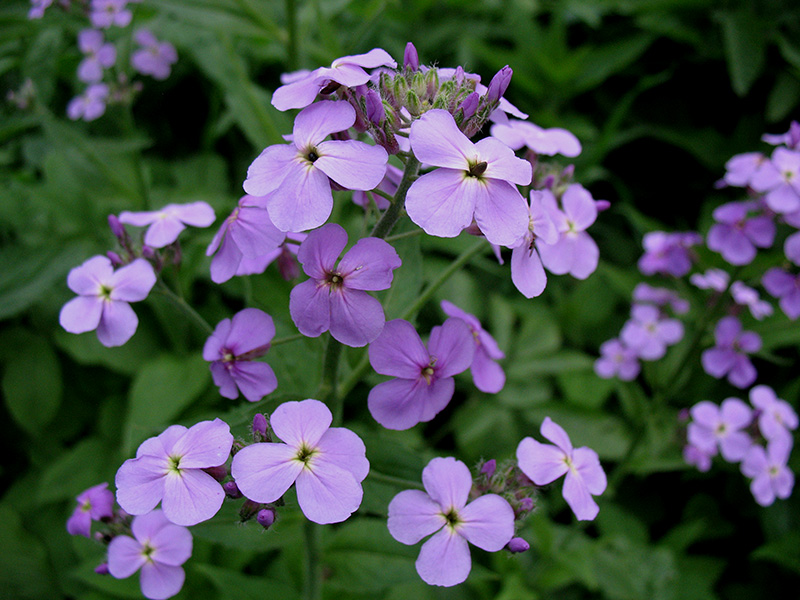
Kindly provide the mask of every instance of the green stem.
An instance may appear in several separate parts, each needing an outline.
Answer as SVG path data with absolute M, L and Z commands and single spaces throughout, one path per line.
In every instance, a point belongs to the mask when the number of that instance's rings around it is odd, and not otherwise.
M 270 343 L 270 347 L 272 347 L 286 343 L 292 342 L 306 337 L 302 334 L 298 333 L 280 338 L 273 339 Z
M 305 548 L 306 559 L 305 580 L 304 592 L 303 596 L 305 600 L 318 600 L 321 598 L 322 576 L 322 566 L 320 560 L 320 538 L 321 526 L 306 519 L 304 524 Z
M 383 239 L 389 234 L 401 215 L 405 204 L 405 200 L 407 192 L 413 182 L 417 177 L 420 165 L 419 161 L 411 154 L 407 159 L 402 179 L 394 196 L 392 203 L 375 226 L 372 232 L 371 236 Z
M 415 237 L 423 234 L 425 232 L 421 229 L 414 229 L 414 230 L 402 233 L 389 236 L 385 238 L 385 241 L 390 242 L 395 241 L 406 238 Z
M 343 408 L 343 397 L 339 397 L 337 393 L 337 382 L 339 362 L 343 345 L 337 341 L 329 334 L 324 353 L 323 362 L 322 379 L 316 398 L 326 403 L 334 402 L 332 409 L 333 417 L 333 426 L 337 426 L 341 423 Z
M 424 490 L 424 487 L 421 482 L 408 480 L 401 478 L 377 472 L 371 469 L 368 476 L 371 481 L 396 485 L 402 487 Z
M 212 335 L 214 330 L 209 323 L 182 298 L 176 294 L 161 281 L 159 281 L 155 290 L 160 293 L 176 307 L 182 311 L 185 315 L 207 335 Z

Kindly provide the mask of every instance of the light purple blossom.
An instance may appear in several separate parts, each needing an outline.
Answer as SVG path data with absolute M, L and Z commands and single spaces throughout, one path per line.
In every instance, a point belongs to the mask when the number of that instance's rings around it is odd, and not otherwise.
M 764 134 L 761 139 L 765 142 L 774 145 L 785 145 L 791 149 L 796 150 L 800 147 L 800 123 L 797 121 L 792 121 L 789 130 L 783 134 Z
M 764 162 L 752 178 L 751 186 L 757 191 L 766 193 L 764 199 L 769 207 L 777 213 L 790 213 L 800 209 L 800 152 L 781 147 L 777 147 L 774 151 L 770 159 Z
M 800 316 L 800 275 L 796 276 L 779 268 L 771 268 L 766 272 L 762 278 L 762 284 L 768 293 L 774 297 L 779 299 L 779 305 L 788 318 L 795 320 Z
M 703 274 L 695 273 L 690 276 L 690 282 L 700 289 L 711 289 L 718 292 L 724 292 L 728 287 L 730 276 L 726 271 L 720 269 L 712 268 L 707 270 Z
M 695 466 L 700 472 L 707 472 L 710 470 L 712 463 L 712 458 L 718 453 L 715 446 L 713 452 L 709 452 L 691 444 L 688 444 L 684 446 L 682 453 L 684 460 L 687 464 Z
M 94 256 L 70 271 L 67 280 L 68 287 L 79 296 L 63 306 L 59 316 L 60 325 L 69 333 L 82 333 L 96 329 L 99 341 L 106 347 L 119 346 L 127 342 L 134 334 L 138 325 L 138 318 L 128 303 L 144 300 L 156 282 L 156 276 L 151 265 L 145 259 L 136 259 L 131 263 L 115 271 L 110 260 L 104 256 Z
M 88 538 L 91 534 L 91 521 L 99 521 L 104 518 L 113 517 L 114 495 L 108 488 L 108 483 L 102 483 L 86 490 L 76 497 L 77 505 L 72 514 L 67 521 L 66 527 L 69 535 L 81 535 Z
M 726 172 L 723 181 L 729 185 L 737 187 L 747 187 L 749 186 L 753 176 L 767 159 L 761 152 L 751 152 L 736 155 L 727 161 L 726 165 Z
M 511 273 L 512 281 L 519 291 L 527 298 L 532 298 L 540 295 L 546 287 L 547 279 L 538 249 L 541 244 L 554 244 L 559 241 L 559 233 L 548 211 L 545 207 L 544 198 L 548 197 L 552 198 L 548 205 L 555 205 L 555 200 L 549 190 L 538 191 L 531 190 L 528 208 L 528 227 L 523 237 L 513 246 L 511 262 Z
M 258 443 L 250 445 L 237 452 L 232 461 L 231 472 L 241 492 L 253 502 L 269 503 L 280 499 L 293 483 L 296 487 L 298 503 L 304 515 L 313 522 L 324 524 L 344 521 L 360 506 L 363 494 L 361 483 L 369 472 L 369 463 L 365 456 L 365 445 L 356 434 L 346 428 L 331 428 L 332 418 L 331 411 L 321 402 L 310 399 L 300 402 L 285 402 L 271 414 L 270 423 L 273 432 L 283 443 Z
M 780 438 L 787 438 L 790 446 L 792 444 L 792 437 L 790 432 L 798 428 L 798 416 L 790 404 L 784 400 L 779 398 L 771 387 L 764 385 L 759 385 L 752 388 L 749 395 L 750 402 L 757 410 L 759 430 L 764 437 L 770 441 Z
M 188 225 L 196 227 L 208 227 L 213 223 L 216 217 L 213 208 L 205 202 L 199 201 L 186 204 L 169 204 L 158 210 L 137 212 L 123 211 L 118 218 L 119 222 L 140 227 L 149 226 L 144 236 L 144 243 L 153 248 L 162 248 L 176 241 L 180 233 Z
M 727 398 L 720 406 L 708 401 L 702 401 L 692 407 L 690 411 L 692 419 L 688 426 L 687 432 L 689 443 L 710 456 L 715 456 L 717 448 L 724 459 L 729 462 L 738 462 L 742 460 L 753 443 L 745 429 L 752 423 L 753 413 L 751 408 L 741 400 L 737 398 Z
M 620 337 L 623 343 L 643 359 L 651 361 L 660 359 L 665 355 L 667 347 L 676 343 L 682 339 L 684 332 L 683 325 L 679 320 L 662 318 L 660 311 L 652 305 L 640 304 L 633 304 L 631 311 L 631 318 L 626 322 L 621 331 Z
M 383 240 L 370 237 L 359 240 L 337 263 L 337 259 L 347 244 L 347 234 L 339 224 L 331 223 L 310 233 L 299 249 L 298 258 L 310 279 L 294 287 L 290 295 L 290 314 L 300 332 L 309 337 L 316 337 L 329 330 L 334 338 L 343 344 L 354 347 L 364 346 L 375 339 L 383 328 L 385 319 L 381 303 L 366 291 L 387 290 L 391 284 L 394 270 L 401 265 L 401 260 L 393 248 Z
M 134 515 L 141 515 L 151 512 L 160 501 L 165 515 L 174 524 L 189 526 L 209 519 L 217 513 L 225 497 L 223 489 L 216 479 L 202 469 L 223 465 L 229 456 L 233 441 L 229 426 L 219 419 L 199 422 L 190 428 L 178 425 L 171 426 L 158 436 L 147 439 L 138 448 L 136 458 L 126 460 L 116 473 L 117 502 L 127 512 Z
M 250 402 L 256 402 L 276 389 L 278 380 L 269 364 L 253 360 L 267 353 L 275 331 L 272 317 L 257 308 L 249 308 L 238 312 L 232 319 L 225 319 L 219 323 L 204 345 L 203 358 L 211 362 L 210 369 L 215 383 L 220 389 L 220 393 L 224 398 L 236 399 L 240 393 Z
M 740 281 L 734 281 L 730 287 L 730 291 L 733 298 L 736 303 L 742 306 L 747 306 L 755 319 L 760 320 L 773 313 L 773 309 L 772 305 L 765 301 L 761 300 L 758 291 L 746 285 Z
M 628 347 L 618 339 L 612 339 L 603 343 L 600 347 L 601 356 L 594 362 L 594 371 L 599 377 L 607 379 L 617 377 L 621 380 L 626 381 L 631 381 L 637 377 L 640 371 L 640 364 L 638 358 L 638 353 L 634 350 Z
M 504 386 L 506 377 L 503 369 L 495 361 L 504 359 L 505 355 L 500 349 L 494 338 L 484 330 L 479 320 L 473 315 L 464 311 L 452 303 L 446 300 L 442 300 L 441 305 L 442 310 L 447 316 L 462 319 L 467 325 L 471 331 L 475 346 L 475 351 L 472 363 L 470 367 L 475 385 L 479 390 L 488 393 L 498 393 Z
M 496 139 L 486 138 L 474 144 L 459 130 L 451 114 L 444 110 L 434 108 L 411 124 L 410 141 L 414 154 L 419 161 L 439 168 L 423 175 L 411 185 L 406 198 L 406 209 L 410 218 L 428 234 L 440 237 L 455 237 L 475 220 L 480 229 L 491 243 L 510 246 L 526 233 L 528 222 L 528 213 L 525 201 L 514 184 L 527 185 L 531 182 L 532 172 L 530 163 L 516 157 L 511 149 Z
M 752 331 L 742 331 L 742 326 L 739 320 L 732 315 L 721 319 L 715 327 L 715 346 L 704 351 L 701 356 L 701 362 L 706 373 L 717 378 L 721 378 L 727 375 L 727 380 L 733 385 L 740 388 L 745 388 L 754 382 L 757 376 L 756 370 L 749 359 L 748 355 L 760 350 L 762 343 L 760 336 Z
M 286 82 L 274 92 L 271 101 L 274 107 L 281 111 L 297 108 L 303 108 L 312 103 L 319 93 L 329 87 L 332 91 L 339 85 L 346 87 L 354 87 L 365 84 L 370 80 L 371 76 L 363 69 L 371 69 L 379 67 L 387 67 L 396 68 L 397 64 L 385 50 L 376 48 L 367 53 L 358 55 L 346 56 L 334 60 L 330 67 L 322 67 Z
M 641 303 L 650 303 L 660 307 L 669 306 L 675 314 L 686 314 L 690 308 L 690 304 L 686 299 L 682 298 L 675 292 L 666 288 L 654 287 L 642 282 L 635 287 L 632 295 L 634 302 Z
M 82 119 L 86 121 L 91 121 L 97 119 L 105 113 L 106 105 L 110 91 L 108 85 L 101 83 L 89 85 L 82 95 L 77 96 L 70 101 L 67 106 L 67 114 L 70 119 L 75 120 Z
M 149 30 L 139 29 L 134 35 L 134 39 L 140 47 L 131 54 L 131 65 L 135 70 L 144 75 L 149 75 L 158 80 L 164 80 L 169 77 L 172 65 L 177 61 L 177 53 L 175 47 L 167 41 L 161 42 Z
M 103 79 L 103 70 L 112 67 L 116 61 L 116 47 L 110 43 L 104 43 L 103 32 L 92 29 L 81 30 L 78 36 L 78 45 L 85 57 L 78 66 L 78 78 L 87 83 L 95 83 Z
M 592 497 L 602 494 L 606 490 L 607 480 L 596 452 L 588 447 L 573 448 L 571 441 L 564 429 L 546 416 L 540 430 L 542 435 L 556 445 L 542 444 L 530 437 L 524 438 L 518 446 L 516 453 L 520 470 L 537 485 L 546 485 L 566 474 L 563 489 L 563 496 L 578 520 L 594 520 L 600 509 Z
M 390 195 L 394 195 L 401 180 L 404 173 L 398 168 L 390 164 L 388 164 L 385 176 L 376 189 L 380 190 Z M 369 207 L 372 202 L 365 191 L 355 190 L 352 194 L 352 201 L 365 209 Z M 377 194 L 373 194 L 372 197 L 378 210 L 384 210 L 390 206 L 389 200 Z
M 140 582 L 142 594 L 150 600 L 164 600 L 177 594 L 182 587 L 185 579 L 185 573 L 181 565 L 190 558 L 192 551 L 192 536 L 187 528 L 175 524 L 167 519 L 161 510 L 155 510 L 150 513 L 135 517 L 131 525 L 133 536 L 117 535 L 110 543 L 108 549 L 108 572 L 117 579 L 125 579 L 141 569 Z
M 559 128 L 553 128 L 545 129 L 530 122 L 513 119 L 509 119 L 507 123 L 496 123 L 491 126 L 491 135 L 504 143 L 514 150 L 519 150 L 525 146 L 537 154 L 552 156 L 558 154 L 569 157 L 578 156 L 582 150 L 581 144 L 575 135 L 565 129 Z
M 54 0 L 31 0 L 31 6 L 27 15 L 28 19 L 39 19 L 43 17 L 45 10 L 51 6 Z
M 369 347 L 369 357 L 371 365 L 378 373 L 396 378 L 376 385 L 369 393 L 368 407 L 375 420 L 388 429 L 401 430 L 409 429 L 420 422 L 427 422 L 447 406 L 452 397 L 455 387 L 453 376 L 469 368 L 473 361 L 475 347 L 468 326 L 460 319 L 449 318 L 442 326 L 433 327 L 427 349 L 414 328 L 409 322 L 399 319 L 387 322 L 381 334 Z
M 749 264 L 756 256 L 757 248 L 768 248 L 772 246 L 776 232 L 775 223 L 770 215 L 749 215 L 758 208 L 755 202 L 729 202 L 718 207 L 713 211 L 713 216 L 716 222 L 709 230 L 707 241 L 709 249 L 719 252 L 728 263 L 739 266 Z
M 774 503 L 776 498 L 783 499 L 790 497 L 794 484 L 794 475 L 787 465 L 791 447 L 790 439 L 784 438 L 779 438 L 768 443 L 766 449 L 755 444 L 745 457 L 741 465 L 741 470 L 744 475 L 752 479 L 750 489 L 757 503 L 763 506 L 768 506 Z
M 466 580 L 471 569 L 469 543 L 489 552 L 495 552 L 504 548 L 514 535 L 514 511 L 506 500 L 495 494 L 485 494 L 468 503 L 472 480 L 468 467 L 461 461 L 449 457 L 432 459 L 423 470 L 422 479 L 425 490 L 406 490 L 396 495 L 389 504 L 388 529 L 393 538 L 406 545 L 416 544 L 426 536 L 433 534 L 423 545 L 415 564 L 418 574 L 427 584 L 447 587 L 456 585 Z
M 692 265 L 692 257 L 690 253 L 691 246 L 702 243 L 702 237 L 694 232 L 678 232 L 670 233 L 659 231 L 646 233 L 643 240 L 645 252 L 638 262 L 638 268 L 644 275 L 652 275 L 656 273 L 677 277 L 681 277 L 688 273 Z
M 794 265 L 800 266 L 800 230 L 787 237 L 784 244 L 784 253 L 787 259 L 791 261 Z
M 355 140 L 338 140 L 324 141 L 328 135 L 346 130 L 355 123 L 356 114 L 352 106 L 345 102 L 321 101 L 305 108 L 296 116 L 291 144 L 269 146 L 250 165 L 243 189 L 250 195 L 267 196 L 266 207 L 275 226 L 282 231 L 298 232 L 318 227 L 327 221 L 332 209 L 331 180 L 346 189 L 371 190 L 381 183 L 386 171 L 388 155 L 382 147 L 369 145 Z
M 91 0 L 90 10 L 91 10 L 89 17 L 93 27 L 104 29 L 112 26 L 127 27 L 130 23 L 132 19 L 132 15 L 131 11 L 127 9 L 128 0 Z

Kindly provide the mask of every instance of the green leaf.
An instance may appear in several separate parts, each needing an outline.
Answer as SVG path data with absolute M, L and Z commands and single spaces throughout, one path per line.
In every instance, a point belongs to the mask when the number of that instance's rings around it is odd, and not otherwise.
M 65 500 L 72 500 L 83 490 L 103 482 L 99 478 L 102 471 L 103 462 L 110 462 L 115 460 L 113 453 L 100 439 L 92 437 L 81 441 L 74 447 L 60 456 L 44 470 L 39 479 L 36 496 L 37 501 L 42 504 Z
M 766 53 L 766 38 L 762 24 L 750 10 L 723 11 L 717 16 L 722 27 L 725 55 L 733 88 L 736 94 L 741 97 L 747 94 L 752 85 L 761 73 L 764 65 Z
M 384 299 L 384 310 L 387 321 L 392 319 L 399 318 L 405 311 L 418 297 L 422 288 L 423 278 L 421 243 L 420 236 L 402 239 L 392 242 L 392 245 L 398 253 L 402 260 L 402 265 L 394 273 L 392 284 Z
M 286 583 L 265 577 L 258 577 L 244 574 L 229 569 L 225 569 L 205 564 L 193 564 L 192 570 L 201 573 L 215 586 L 220 598 L 228 600 L 263 600 L 267 598 L 278 598 L 282 600 L 300 599 L 301 595 L 298 591 Z
M 792 74 L 788 73 L 781 73 L 771 91 L 768 99 L 766 112 L 768 120 L 773 122 L 782 120 L 791 114 L 791 113 L 800 103 L 800 80 Z
M 78 363 L 85 365 L 100 365 L 122 374 L 133 375 L 140 371 L 143 364 L 154 355 L 158 354 L 160 347 L 159 343 L 152 332 L 151 328 L 140 326 L 133 337 L 124 345 L 110 348 L 103 346 L 99 341 L 95 332 L 89 332 L 82 334 L 72 334 L 60 329 L 55 331 L 54 336 L 56 345 Z
M 796 531 L 790 531 L 777 540 L 766 544 L 755 550 L 751 555 L 753 559 L 768 561 L 778 564 L 800 575 L 800 534 Z
M 0 554 L 0 587 L 3 597 L 35 600 L 52 597 L 55 583 L 51 578 L 52 571 L 47 559 L 46 551 L 42 543 L 24 529 L 19 514 L 3 503 L 0 507 L 0 546 L 3 550 Z
M 124 448 L 126 453 L 130 453 L 140 441 L 161 427 L 167 425 L 184 409 L 208 386 L 210 375 L 208 363 L 199 355 L 191 356 L 187 358 L 178 358 L 167 355 L 162 355 L 144 365 L 134 379 L 129 396 L 129 408 L 124 437 Z

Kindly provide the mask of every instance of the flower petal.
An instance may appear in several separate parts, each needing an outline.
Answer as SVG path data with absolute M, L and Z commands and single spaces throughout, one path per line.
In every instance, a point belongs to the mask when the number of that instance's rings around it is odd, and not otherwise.
M 309 337 L 316 337 L 330 328 L 330 294 L 327 286 L 317 286 L 316 282 L 312 279 L 299 284 L 293 288 L 290 294 L 290 314 L 294 323 L 302 334 Z
M 212 421 L 202 421 L 189 428 L 183 436 L 177 440 L 169 455 L 180 457 L 180 469 L 204 468 L 218 466 L 224 464 L 228 459 L 233 443 L 233 439 L 229 425 L 217 417 Z
M 458 511 L 466 505 L 472 484 L 472 476 L 466 464 L 452 457 L 432 459 L 422 471 L 422 482 L 429 496 L 438 503 L 445 514 L 454 509 Z
M 452 115 L 444 109 L 434 109 L 426 112 L 411 125 L 409 138 L 414 155 L 421 163 L 465 171 L 469 169 L 470 161 L 477 161 L 478 153 L 474 145 L 457 126 Z
M 462 372 L 469 368 L 474 358 L 475 347 L 470 329 L 462 319 L 454 318 L 448 318 L 443 325 L 432 328 L 430 339 L 428 344 L 430 355 L 436 358 L 435 371 L 437 377 L 449 377 Z
M 317 147 L 319 158 L 315 161 L 314 166 L 324 173 L 331 179 L 346 189 L 367 191 L 376 188 L 383 179 L 387 169 L 388 155 L 385 149 L 380 146 L 372 146 L 356 140 L 344 140 L 342 141 L 329 141 L 321 143 Z
M 59 315 L 59 323 L 66 331 L 76 334 L 82 333 L 96 329 L 99 325 L 105 303 L 103 299 L 97 296 L 77 296 L 65 304 L 62 308 Z
M 296 116 L 293 131 L 293 140 L 296 147 L 302 151 L 308 148 L 315 146 L 324 140 L 330 134 L 347 130 L 355 123 L 356 115 L 355 110 L 349 103 L 342 101 L 319 101 L 305 108 Z
M 170 471 L 164 479 L 164 495 L 162 501 L 162 508 L 166 517 L 175 524 L 185 526 L 190 526 L 212 518 L 219 510 L 225 497 L 222 486 L 210 475 L 199 469 L 182 469 L 178 472 Z
M 310 277 L 320 280 L 325 279 L 328 273 L 334 270 L 337 260 L 347 243 L 348 237 L 343 227 L 334 223 L 330 223 L 310 233 L 302 243 L 298 252 L 298 260 L 303 266 L 304 272 Z
M 148 562 L 142 568 L 140 579 L 140 584 L 143 596 L 151 600 L 164 600 L 177 594 L 182 587 L 185 580 L 185 573 L 183 568 L 179 566 L 172 566 L 163 564 L 156 562 Z
M 565 461 L 566 456 L 563 451 L 556 447 L 548 444 L 543 444 L 530 437 L 526 437 L 519 444 L 516 453 L 520 469 L 537 485 L 545 485 L 551 483 L 569 471 Z
M 472 185 L 476 193 L 474 216 L 476 222 L 488 241 L 494 244 L 510 246 L 526 233 L 529 220 L 529 215 L 527 203 L 515 186 L 504 180 L 485 179 Z M 474 178 L 467 178 L 467 183 Z
M 269 420 L 274 433 L 284 442 L 297 450 L 304 445 L 310 448 L 315 447 L 332 423 L 332 413 L 325 404 L 317 400 L 308 399 L 303 401 L 286 402 L 277 407 Z
M 422 342 L 413 325 L 406 320 L 396 319 L 386 323 L 380 335 L 369 346 L 369 359 L 372 366 L 378 373 L 411 380 L 416 380 L 420 377 L 422 369 L 428 365 L 430 356 Z
M 269 344 L 275 334 L 275 329 L 272 317 L 266 313 L 256 308 L 247 308 L 240 311 L 233 317 L 230 330 L 226 338 L 226 345 L 237 357 Z
M 467 541 L 449 527 L 445 527 L 423 544 L 418 558 L 415 564 L 418 573 L 423 580 L 430 585 L 449 587 L 459 584 L 466 580 L 471 569 L 471 559 Z
M 391 535 L 398 541 L 407 545 L 415 544 L 425 537 L 439 530 L 447 522 L 442 513 L 442 508 L 424 492 L 420 490 L 406 490 L 396 495 L 389 504 L 388 513 L 388 528 Z
M 514 525 L 515 519 L 513 509 L 505 499 L 495 494 L 486 494 L 476 499 L 459 511 L 459 517 L 460 523 L 457 528 L 458 533 L 474 545 L 486 551 L 493 552 L 501 550 L 513 537 L 515 529 Z
M 294 482 L 303 468 L 303 463 L 295 460 L 297 451 L 285 444 L 269 443 L 258 443 L 246 447 L 239 451 L 233 458 L 231 466 L 231 473 L 237 485 L 244 496 L 253 501 L 265 503 L 273 502 L 282 496 Z
M 107 347 L 113 347 L 125 344 L 134 334 L 138 326 L 138 318 L 133 310 L 127 302 L 104 301 L 102 315 L 97 328 L 97 337 L 102 344 Z
M 134 302 L 144 300 L 156 282 L 156 275 L 150 263 L 144 259 L 140 258 L 117 270 L 109 280 L 108 285 L 111 289 L 110 298 L 115 301 Z
M 332 463 L 350 472 L 358 482 L 364 481 L 369 471 L 369 462 L 366 457 L 366 449 L 364 443 L 358 435 L 347 428 L 329 428 L 318 441 L 317 448 L 321 451 L 316 460 L 316 464 L 323 464 Z
M 364 291 L 342 288 L 330 294 L 330 333 L 335 339 L 343 344 L 353 347 L 362 347 L 375 340 L 380 334 L 384 326 L 385 318 L 381 303 Z
M 463 171 L 457 171 L 452 169 L 440 168 L 422 176 L 413 183 L 407 193 L 405 206 L 409 217 L 428 234 L 440 237 L 455 237 L 472 222 L 478 189 L 484 185 L 475 178 L 465 177 Z
M 313 522 L 321 524 L 336 523 L 346 520 L 360 506 L 364 491 L 351 472 L 330 462 L 312 464 L 311 468 L 303 469 L 296 480 L 297 497 L 300 507 L 306 517 Z
M 109 573 L 114 577 L 118 579 L 123 579 L 131 576 L 137 571 L 146 563 L 146 559 L 143 553 L 141 544 L 132 538 L 126 535 L 120 535 L 112 539 L 108 547 L 108 563 Z
M 393 278 L 393 270 L 401 266 L 400 258 L 392 246 L 383 240 L 377 238 L 369 237 L 360 240 L 343 256 L 338 266 L 338 270 L 345 279 L 345 286 L 350 289 L 361 290 L 382 290 L 390 288 Z

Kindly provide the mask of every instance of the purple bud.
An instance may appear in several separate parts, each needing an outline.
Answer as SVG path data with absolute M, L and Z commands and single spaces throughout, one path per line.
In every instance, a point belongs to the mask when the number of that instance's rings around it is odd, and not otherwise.
M 462 102 L 459 107 L 460 110 L 463 111 L 463 120 L 465 121 L 471 118 L 475 113 L 478 107 L 479 103 L 479 94 L 476 92 L 471 92 Z
M 289 281 L 298 278 L 300 274 L 300 269 L 299 264 L 294 254 L 284 246 L 283 250 L 277 259 L 277 264 L 279 272 L 284 279 L 284 280 Z
M 216 480 L 221 483 L 228 475 L 227 468 L 223 465 L 218 466 L 203 468 L 202 470 L 213 477 Z
M 496 460 L 492 459 L 485 462 L 481 467 L 480 472 L 490 478 L 494 475 L 496 468 Z
M 142 246 L 142 252 L 141 250 L 142 257 L 149 260 L 155 258 L 156 254 L 154 249 L 149 246 L 145 245 Z
M 513 72 L 511 68 L 507 65 L 495 74 L 489 85 L 487 95 L 487 100 L 490 104 L 499 101 L 506 91 L 510 83 Z
M 519 505 L 522 510 L 526 512 L 530 512 L 534 507 L 534 502 L 532 498 L 528 497 L 523 498 L 519 501 Z
M 571 180 L 574 174 L 575 168 L 574 164 L 570 164 L 565 167 L 562 171 L 561 176 L 561 181 L 566 181 Z
M 94 572 L 101 575 L 108 575 L 109 573 L 108 565 L 106 562 L 102 562 L 104 563 L 100 563 L 96 568 L 95 566 Z
M 691 418 L 690 412 L 689 408 L 684 408 L 679 411 L 678 416 L 678 421 L 682 423 L 688 422 Z
M 607 200 L 596 200 L 595 203 L 598 212 L 602 212 L 609 209 L 611 205 L 611 203 Z
M 254 516 L 261 510 L 262 504 L 254 502 L 250 500 L 246 500 L 240 509 L 239 514 L 241 521 L 244 522 L 250 519 Z
M 113 267 L 118 267 L 122 265 L 123 261 L 121 257 L 117 253 L 112 251 L 108 251 L 106 255 L 112 263 Z
M 237 499 L 243 497 L 237 485 L 234 481 L 229 481 L 224 483 L 222 487 L 227 497 L 233 499 Z
M 368 119 L 374 124 L 379 126 L 385 117 L 385 112 L 382 100 L 377 92 L 373 90 L 369 90 L 366 95 L 365 99 L 366 105 L 366 111 Z
M 555 179 L 554 175 L 550 174 L 548 174 L 543 183 L 543 188 L 550 190 L 552 189 L 555 183 Z
M 409 70 L 413 71 L 417 71 L 419 68 L 419 60 L 417 51 L 412 42 L 408 42 L 405 48 L 404 55 L 404 67 Z
M 266 508 L 259 511 L 256 518 L 257 522 L 265 529 L 269 529 L 269 528 L 274 522 L 276 518 L 276 515 L 274 510 L 270 508 Z
M 465 77 L 465 73 L 462 67 L 459 65 L 455 70 L 453 77 L 459 87 L 464 83 Z
M 108 216 L 108 223 L 113 235 L 119 239 L 121 239 L 125 236 L 126 232 L 123 225 L 115 215 L 112 214 Z
M 522 538 L 518 537 L 515 537 L 510 540 L 506 546 L 507 550 L 513 553 L 521 553 L 529 550 L 530 546 L 528 542 Z
M 252 426 L 252 430 L 254 438 L 258 436 L 262 439 L 267 439 L 267 420 L 265 415 L 261 413 L 257 413 L 253 419 Z

